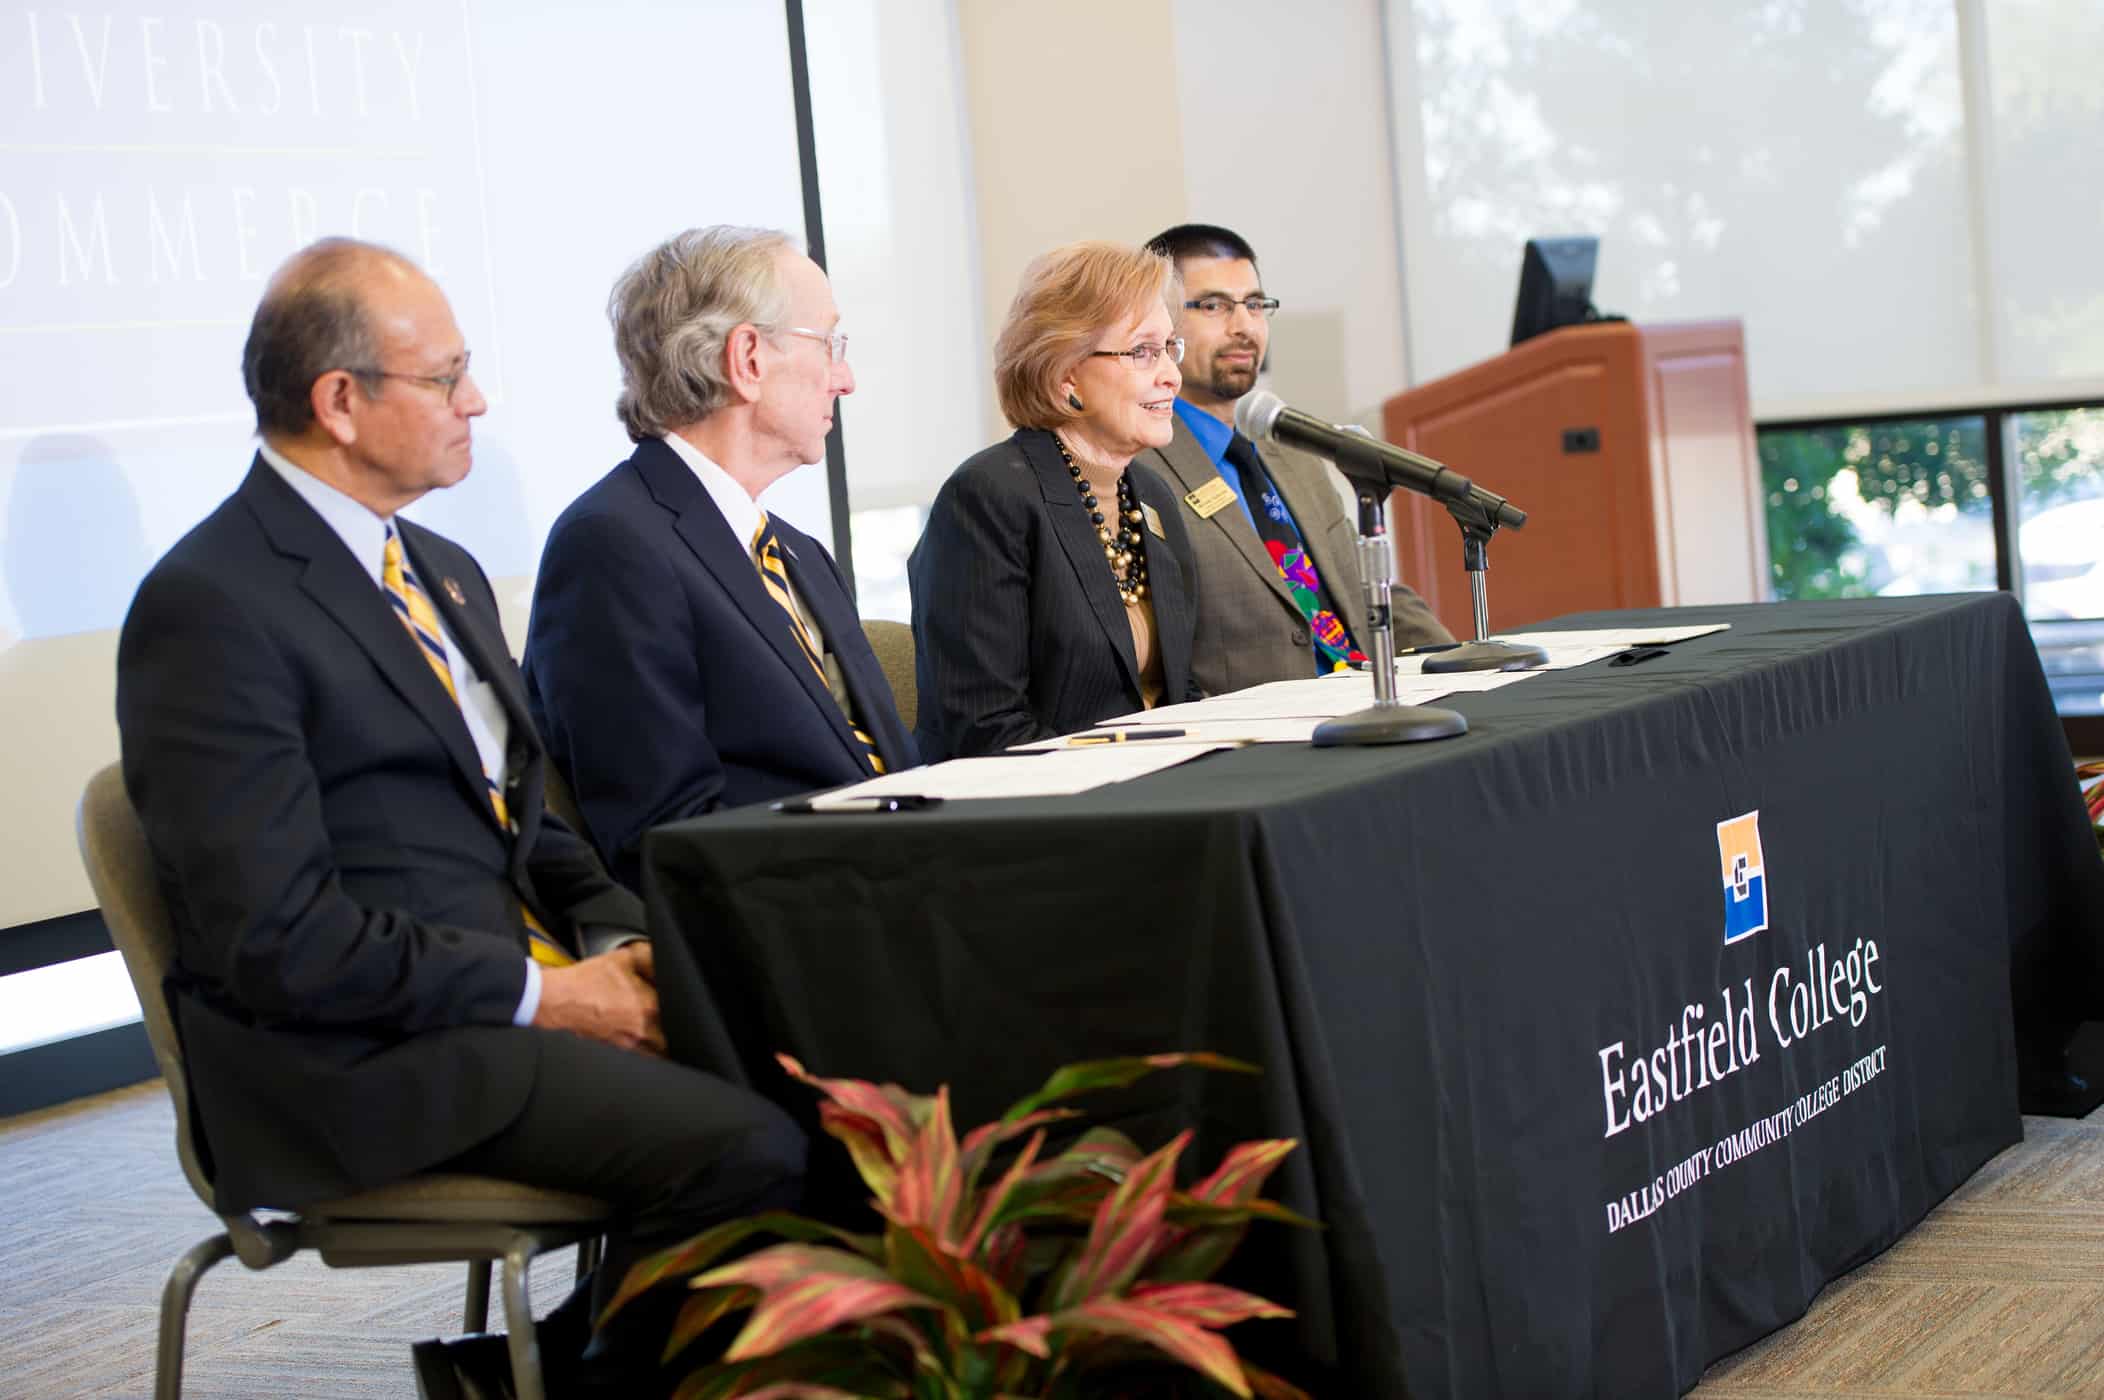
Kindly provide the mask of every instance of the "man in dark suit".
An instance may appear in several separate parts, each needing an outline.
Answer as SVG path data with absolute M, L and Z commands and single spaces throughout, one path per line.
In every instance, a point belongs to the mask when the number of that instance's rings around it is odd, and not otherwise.
M 470 421 L 486 409 L 444 295 L 406 260 L 370 245 L 330 239 L 297 254 L 273 278 L 256 313 L 243 361 L 262 445 L 239 489 L 157 563 L 135 596 L 119 645 L 117 703 L 126 785 L 141 817 L 178 932 L 177 966 L 169 987 L 219 1209 L 298 1208 L 433 1169 L 476 1172 L 603 1198 L 624 1217 L 601 1275 L 617 1282 L 629 1261 L 718 1219 L 794 1199 L 804 1142 L 783 1114 L 746 1091 L 665 1061 L 641 905 L 542 804 L 545 758 L 501 634 L 493 592 L 471 555 L 397 513 L 470 469 Z M 550 1374 L 567 1377 L 583 1341 L 584 1298 L 564 1307 L 568 1338 L 548 1337 Z M 648 1346 L 597 1368 L 610 1386 L 650 1388 Z
M 797 466 L 822 461 L 834 400 L 855 387 L 826 275 L 775 231 L 718 227 L 686 231 L 642 257 L 617 283 L 609 303 L 624 386 L 617 410 L 636 450 L 565 510 L 550 533 L 536 582 L 524 666 L 530 705 L 557 763 L 569 778 L 589 834 L 618 877 L 636 882 L 644 833 L 663 822 L 852 782 L 919 762 L 840 572 L 822 545 L 760 508 L 758 496 Z
M 1197 627 L 1191 668 L 1199 686 L 1210 695 L 1326 672 L 1358 656 L 1365 641 L 1367 614 L 1355 524 L 1346 518 L 1325 462 L 1274 443 L 1261 450 L 1233 429 L 1235 403 L 1254 387 L 1268 348 L 1269 318 L 1280 304 L 1263 291 L 1254 250 L 1238 234 L 1219 226 L 1192 224 L 1166 230 L 1147 245 L 1175 262 L 1183 288 L 1177 330 L 1186 343 L 1184 375 L 1171 442 L 1143 456 L 1181 492 L 1197 562 Z M 1391 623 L 1397 649 L 1454 640 L 1414 591 L 1399 582 L 1391 591 Z

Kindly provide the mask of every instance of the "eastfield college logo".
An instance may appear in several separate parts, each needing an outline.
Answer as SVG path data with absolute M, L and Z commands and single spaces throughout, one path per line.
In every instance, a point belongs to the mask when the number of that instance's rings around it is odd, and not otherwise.
M 1759 814 L 1756 810 L 1717 824 L 1725 911 L 1725 944 L 1730 944 L 1763 931 L 1769 926 L 1764 864 L 1758 821 Z

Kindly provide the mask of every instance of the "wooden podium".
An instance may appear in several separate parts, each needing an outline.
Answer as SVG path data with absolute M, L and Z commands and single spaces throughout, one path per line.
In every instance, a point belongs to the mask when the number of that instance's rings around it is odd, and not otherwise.
M 1645 326 L 1606 322 L 1563 328 L 1532 339 L 1490 360 L 1394 396 L 1383 405 L 1384 437 L 1447 464 L 1529 513 L 1525 529 L 1499 531 L 1489 546 L 1490 627 L 1509 629 L 1571 611 L 1760 601 L 1768 592 L 1762 481 L 1752 432 L 1742 327 L 1734 320 Z M 1440 505 L 1415 493 L 1397 492 L 1388 512 L 1400 573 L 1458 638 L 1474 636 L 1471 590 L 1462 562 L 1460 529 Z

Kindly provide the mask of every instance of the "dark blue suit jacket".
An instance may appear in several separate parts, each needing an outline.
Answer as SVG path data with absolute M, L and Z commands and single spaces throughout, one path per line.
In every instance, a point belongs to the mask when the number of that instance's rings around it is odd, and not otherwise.
M 170 993 L 222 1210 L 298 1206 L 396 1179 L 453 1157 L 511 1122 L 535 1079 L 536 1057 L 509 1027 L 526 981 L 525 908 L 576 947 L 589 924 L 641 929 L 641 904 L 612 883 L 587 845 L 542 808 L 544 758 L 485 576 L 465 550 L 403 518 L 397 522 L 407 553 L 457 644 L 501 699 L 509 719 L 508 805 L 519 826 L 515 838 L 497 824 L 466 722 L 370 576 L 321 517 L 259 458 L 238 491 L 171 549 L 140 585 L 118 644 L 117 708 L 125 781 L 149 840 L 179 940 Z
M 542 558 L 531 613 L 524 665 L 529 704 L 556 762 L 569 778 L 589 834 L 616 874 L 635 881 L 645 832 L 664 822 L 857 781 L 869 774 L 841 709 L 798 647 L 781 612 L 763 587 L 745 541 L 736 538 L 693 471 L 670 447 L 653 438 L 584 493 L 555 523 Z M 776 519 L 790 580 L 841 666 L 858 718 L 892 772 L 919 760 L 837 566 L 819 543 Z

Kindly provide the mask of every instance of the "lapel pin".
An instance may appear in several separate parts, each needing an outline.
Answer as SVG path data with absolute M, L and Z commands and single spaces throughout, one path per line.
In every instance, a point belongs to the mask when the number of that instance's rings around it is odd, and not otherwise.
M 465 607 L 468 602 L 461 586 L 456 579 L 449 576 L 442 580 L 442 588 L 451 601 L 457 606 Z

